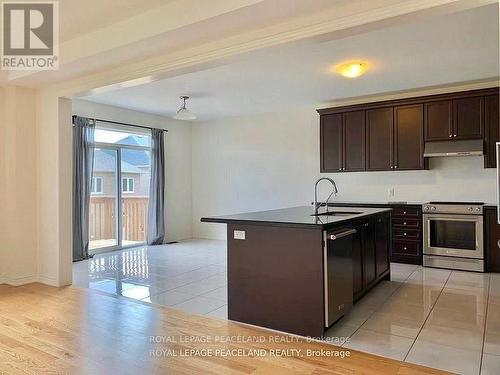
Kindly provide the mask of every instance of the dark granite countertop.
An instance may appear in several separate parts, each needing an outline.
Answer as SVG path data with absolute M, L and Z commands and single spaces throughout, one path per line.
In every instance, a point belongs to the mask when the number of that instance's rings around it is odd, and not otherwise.
M 358 207 L 330 207 L 329 211 L 347 213 L 352 213 L 348 215 L 334 216 L 321 215 L 323 216 L 312 216 L 314 211 L 312 206 L 301 206 L 290 208 L 237 214 L 221 216 L 200 218 L 202 222 L 223 223 L 241 223 L 264 224 L 318 228 L 323 229 L 327 229 L 338 224 L 345 224 L 350 221 L 359 219 L 384 212 L 389 212 L 392 208 Z M 322 207 L 320 213 L 326 211 Z

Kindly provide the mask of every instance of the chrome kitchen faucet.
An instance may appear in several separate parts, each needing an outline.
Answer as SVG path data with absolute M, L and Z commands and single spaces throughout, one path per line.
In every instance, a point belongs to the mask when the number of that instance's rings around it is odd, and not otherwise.
M 321 203 L 318 203 L 317 198 L 317 187 L 319 183 L 323 180 L 325 180 L 329 181 L 332 185 L 333 189 L 329 196 L 328 197 L 325 202 L 326 206 L 326 212 L 328 212 L 328 202 L 332 195 L 336 195 L 338 194 L 338 190 L 336 184 L 333 179 L 326 177 L 322 177 L 317 180 L 315 184 L 314 199 L 314 205 L 315 213 L 317 216 L 319 208 L 321 205 Z

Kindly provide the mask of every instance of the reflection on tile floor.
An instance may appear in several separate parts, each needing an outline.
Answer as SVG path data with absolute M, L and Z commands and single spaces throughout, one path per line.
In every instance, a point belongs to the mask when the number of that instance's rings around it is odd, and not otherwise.
M 75 263 L 73 267 L 73 285 L 81 287 L 86 287 L 142 301 L 169 306 L 193 313 L 205 314 L 227 320 L 226 241 L 190 240 L 173 244 L 158 246 L 143 246 L 136 248 L 100 254 L 89 260 Z
M 342 346 L 374 354 L 445 370 L 460 374 L 500 374 L 500 274 L 477 273 L 425 268 L 418 266 L 392 263 L 391 268 L 391 281 L 384 281 L 355 305 L 349 313 L 327 331 L 328 337 L 341 337 L 348 341 Z
M 354 306 L 351 312 L 327 331 L 327 337 L 336 338 L 331 341 L 353 349 L 462 374 L 500 374 L 500 274 L 485 274 L 435 269 L 392 263 L 391 268 L 391 281 L 383 281 Z M 227 319 L 226 241 L 190 240 L 175 244 L 150 247 L 146 246 L 97 255 L 91 260 L 74 264 L 73 276 L 75 285 L 121 295 L 125 297 L 168 306 L 194 313 Z

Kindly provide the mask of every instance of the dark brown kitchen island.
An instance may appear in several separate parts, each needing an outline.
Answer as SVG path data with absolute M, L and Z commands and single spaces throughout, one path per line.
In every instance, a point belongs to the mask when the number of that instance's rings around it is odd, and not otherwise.
M 390 209 L 367 207 L 338 207 L 329 209 L 333 214 L 325 215 L 324 207 L 317 217 L 310 205 L 290 208 L 216 217 L 201 218 L 202 222 L 227 223 L 228 319 L 311 337 L 321 337 L 327 327 L 346 312 L 355 300 L 359 299 L 381 280 L 390 276 L 389 258 L 391 242 Z M 327 255 L 333 252 L 335 256 Z

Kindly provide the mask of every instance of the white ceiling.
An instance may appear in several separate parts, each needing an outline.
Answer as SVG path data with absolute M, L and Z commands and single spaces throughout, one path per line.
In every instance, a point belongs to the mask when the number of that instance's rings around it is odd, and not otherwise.
M 63 42 L 113 23 L 123 20 L 167 3 L 173 0 L 75 0 L 59 1 L 59 9 L 60 15 L 59 19 L 60 27 L 60 41 Z
M 464 82 L 499 77 L 499 42 L 498 5 L 494 4 L 457 13 L 378 30 L 337 40 L 303 43 L 263 52 L 247 60 L 174 77 L 146 84 L 88 96 L 83 99 L 161 115 L 173 116 L 180 104 L 179 96 L 185 94 L 191 96 L 188 106 L 201 121 L 225 117 L 274 111 L 300 106 L 315 106 L 341 99 Z M 331 66 L 340 62 L 359 59 L 369 62 L 370 68 L 364 76 L 353 80 L 346 79 L 330 72 Z

